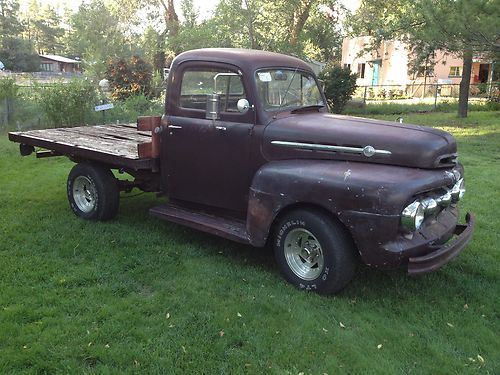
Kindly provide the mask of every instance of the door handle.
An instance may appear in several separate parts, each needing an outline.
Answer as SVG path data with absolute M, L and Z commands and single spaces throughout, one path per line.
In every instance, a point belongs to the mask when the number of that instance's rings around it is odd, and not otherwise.
M 220 131 L 225 131 L 228 129 L 224 126 L 215 126 L 216 129 Z
M 170 129 L 182 129 L 182 126 L 175 125 L 169 124 L 168 127 Z

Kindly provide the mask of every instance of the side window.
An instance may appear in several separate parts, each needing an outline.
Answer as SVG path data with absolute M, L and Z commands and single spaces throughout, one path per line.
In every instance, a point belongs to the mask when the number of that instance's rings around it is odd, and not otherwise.
M 237 107 L 238 100 L 246 97 L 240 75 L 234 75 L 231 71 L 218 70 L 185 70 L 182 79 L 181 90 L 180 107 L 190 109 L 206 110 L 207 100 L 207 95 L 215 92 L 220 95 L 221 109 L 222 112 L 238 112 Z

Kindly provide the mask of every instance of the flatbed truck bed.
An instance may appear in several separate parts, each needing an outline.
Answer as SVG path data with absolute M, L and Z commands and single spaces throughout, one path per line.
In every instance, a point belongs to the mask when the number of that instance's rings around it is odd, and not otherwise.
M 87 160 L 106 164 L 113 168 L 125 168 L 135 170 L 155 170 L 156 162 L 155 158 L 143 155 L 140 151 L 141 145 L 152 144 L 152 131 L 139 131 L 136 124 L 110 124 L 106 125 L 86 126 L 75 127 L 9 132 L 9 140 L 20 143 L 22 152 L 24 146 L 26 154 L 34 151 L 34 146 L 49 150 L 48 152 L 37 152 L 37 157 L 56 156 L 67 156 L 74 160 Z

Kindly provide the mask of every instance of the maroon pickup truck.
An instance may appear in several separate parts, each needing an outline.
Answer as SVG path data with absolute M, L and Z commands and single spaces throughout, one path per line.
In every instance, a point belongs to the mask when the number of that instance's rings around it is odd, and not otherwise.
M 35 151 L 38 157 L 65 155 L 76 163 L 68 178 L 67 193 L 71 209 L 80 217 L 93 220 L 112 219 L 118 213 L 120 191 L 129 191 L 134 187 L 168 196 L 168 203 L 151 208 L 150 213 L 156 217 L 257 247 L 272 245 L 277 262 L 286 279 L 297 287 L 326 294 L 340 291 L 352 279 L 358 261 L 379 269 L 405 268 L 412 275 L 433 271 L 460 253 L 472 236 L 474 215 L 466 214 L 466 224 L 458 224 L 458 203 L 465 191 L 463 167 L 457 161 L 456 140 L 446 132 L 426 127 L 329 114 L 324 95 L 311 68 L 298 58 L 268 52 L 234 49 L 203 49 L 183 53 L 173 61 L 169 75 L 164 116 L 139 118 L 137 124 L 96 126 L 38 130 L 9 133 L 9 139 L 20 143 L 21 155 L 28 155 Z M 112 170 L 134 176 L 133 181 L 116 178 Z

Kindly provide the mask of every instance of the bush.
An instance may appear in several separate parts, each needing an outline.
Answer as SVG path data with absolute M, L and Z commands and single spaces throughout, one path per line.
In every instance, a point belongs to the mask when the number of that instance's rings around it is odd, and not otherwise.
M 12 99 L 16 97 L 19 89 L 19 87 L 16 83 L 16 81 L 12 78 L 3 78 L 1 79 L 0 80 L 0 100 L 7 99 Z
M 356 74 L 352 74 L 348 68 L 342 68 L 337 65 L 326 67 L 320 75 L 320 77 L 325 83 L 325 89 L 324 89 L 328 104 L 332 112 L 336 113 L 340 113 L 349 99 L 350 99 L 356 89 Z
M 2 78 L 0 81 L 0 127 L 8 126 L 13 120 L 13 115 L 15 104 L 15 100 L 18 95 L 19 87 L 12 78 Z
M 137 117 L 148 115 L 161 115 L 164 110 L 164 97 L 151 100 L 142 94 L 131 96 L 122 101 L 115 101 L 113 109 L 107 111 L 106 117 L 110 122 L 133 123 L 137 121 Z
M 98 99 L 98 96 L 95 88 L 89 81 L 83 80 L 74 80 L 67 83 L 57 83 L 50 86 L 43 87 L 39 86 L 37 88 L 39 102 L 51 124 L 55 126 L 72 126 L 85 124 L 93 115 L 93 108 Z
M 139 94 L 150 95 L 151 91 L 152 66 L 137 56 L 133 56 L 129 62 L 124 59 L 113 60 L 109 62 L 107 67 L 106 76 L 110 84 L 112 98 L 118 100 L 123 100 L 131 96 L 137 95 Z

